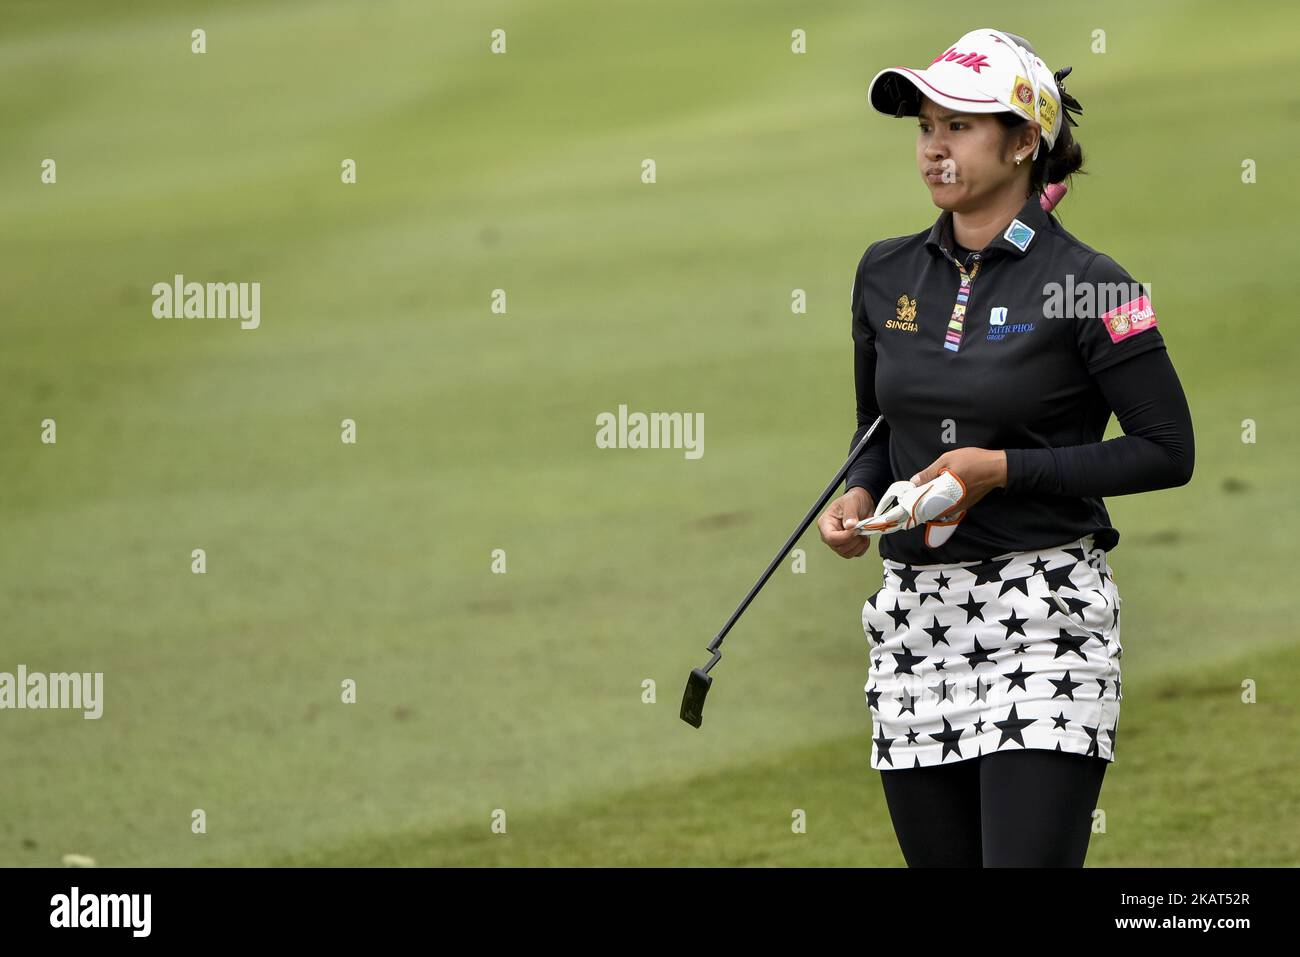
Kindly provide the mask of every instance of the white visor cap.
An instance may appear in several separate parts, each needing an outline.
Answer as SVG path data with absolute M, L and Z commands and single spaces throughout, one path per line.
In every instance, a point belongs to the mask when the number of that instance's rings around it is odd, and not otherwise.
M 940 105 L 964 113 L 1018 112 L 1041 127 L 1040 139 L 1046 141 L 1049 151 L 1055 143 L 1063 120 L 1059 93 L 1053 74 L 1046 64 L 1009 34 L 987 28 L 969 31 L 921 71 L 905 67 L 886 68 L 874 77 L 867 93 L 872 107 L 890 117 L 918 115 L 922 94 Z

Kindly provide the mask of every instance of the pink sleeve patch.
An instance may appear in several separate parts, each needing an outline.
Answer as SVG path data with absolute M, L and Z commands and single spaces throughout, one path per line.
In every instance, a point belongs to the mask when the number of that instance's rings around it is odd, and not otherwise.
M 1157 325 L 1156 315 L 1147 295 L 1144 294 L 1138 298 L 1125 303 L 1101 316 L 1102 321 L 1112 341 L 1117 342 L 1144 331 Z

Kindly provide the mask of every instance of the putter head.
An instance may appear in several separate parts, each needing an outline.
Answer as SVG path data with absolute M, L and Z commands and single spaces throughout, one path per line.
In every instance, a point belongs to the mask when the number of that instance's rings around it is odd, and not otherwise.
M 680 718 L 698 729 L 702 723 L 702 713 L 705 700 L 713 678 L 702 669 L 696 667 L 689 676 L 682 703 Z

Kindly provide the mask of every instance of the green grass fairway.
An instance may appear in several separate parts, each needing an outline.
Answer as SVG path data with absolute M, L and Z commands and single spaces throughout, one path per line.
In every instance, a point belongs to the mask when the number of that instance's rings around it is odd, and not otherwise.
M 914 166 L 914 127 L 869 112 L 865 87 L 882 66 L 922 64 L 967 30 L 987 25 L 1026 35 L 1054 68 L 1072 64 L 1087 170 L 1059 209 L 1065 226 L 1148 283 L 1196 420 L 1197 472 L 1189 486 L 1108 501 L 1123 539 L 1110 557 L 1124 601 L 1123 717 L 1090 865 L 1297 865 L 1298 636 L 1292 465 L 1299 436 L 1293 281 L 1299 9 L 1290 3 L 1059 6 L 997 3 L 926 10 L 845 2 L 272 2 L 103 4 L 7 2 L 0 49 L 0 670 L 104 672 L 104 717 L 66 711 L 0 710 L 0 866 L 56 865 L 69 853 L 107 865 L 420 864 L 902 865 L 870 754 L 862 602 L 881 582 L 877 555 L 846 563 L 806 534 L 807 573 L 780 569 L 727 640 L 700 731 L 677 718 L 684 680 L 718 629 L 845 457 L 855 424 L 849 296 L 855 266 L 871 241 L 927 228 L 937 214 Z M 261 282 L 261 325 L 152 317 L 152 286 L 180 274 L 193 281 Z M 596 448 L 596 415 L 629 409 L 705 413 L 704 453 Z M 507 30 L 507 54 L 488 53 L 493 29 Z M 793 29 L 808 31 L 808 54 L 789 52 Z M 794 288 L 808 291 L 808 314 L 790 313 Z M 793 810 L 808 812 L 808 834 L 791 834 Z M 193 29 L 207 30 L 207 53 L 190 53 Z M 194 548 L 206 549 L 207 574 L 190 573 Z M 339 182 L 344 159 L 357 161 L 356 185 Z M 57 444 L 41 443 L 42 420 L 57 421 Z M 639 182 L 645 158 L 657 161 L 657 183 Z M 57 184 L 41 183 L 43 160 L 57 161 Z M 356 421 L 357 443 L 340 442 L 342 420 Z M 1241 183 L 1243 160 L 1257 163 L 1258 183 Z

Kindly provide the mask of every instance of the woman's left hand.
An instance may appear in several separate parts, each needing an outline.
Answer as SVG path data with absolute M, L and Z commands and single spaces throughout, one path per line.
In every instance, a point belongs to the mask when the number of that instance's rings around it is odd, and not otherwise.
M 994 489 L 1005 487 L 1007 480 L 1007 465 L 1005 451 L 968 447 L 963 447 L 945 453 L 910 479 L 914 484 L 920 485 L 937 477 L 945 467 L 956 474 L 965 487 L 966 493 L 960 501 L 939 516 L 946 517 L 970 508 Z

